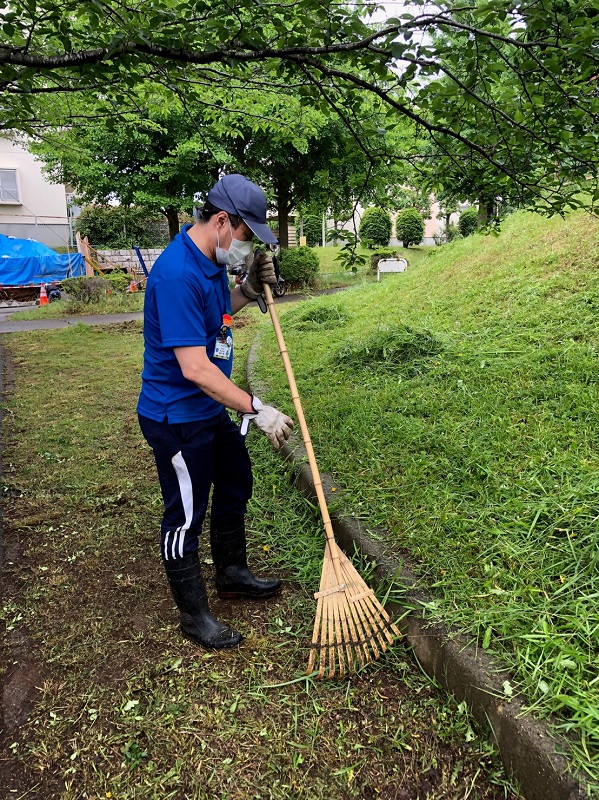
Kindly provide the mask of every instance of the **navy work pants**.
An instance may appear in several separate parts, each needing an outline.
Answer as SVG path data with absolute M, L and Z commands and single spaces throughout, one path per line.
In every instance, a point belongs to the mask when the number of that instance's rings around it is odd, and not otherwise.
M 139 423 L 143 434 L 154 453 L 164 505 L 164 511 L 161 527 L 161 550 L 163 559 L 168 560 L 194 554 L 198 548 L 198 539 L 206 513 L 211 487 L 213 487 L 211 517 L 213 524 L 224 526 L 241 521 L 246 512 L 247 503 L 252 493 L 252 474 L 249 456 L 238 427 L 224 409 L 221 413 L 207 420 L 179 423 L 158 422 L 138 414 Z

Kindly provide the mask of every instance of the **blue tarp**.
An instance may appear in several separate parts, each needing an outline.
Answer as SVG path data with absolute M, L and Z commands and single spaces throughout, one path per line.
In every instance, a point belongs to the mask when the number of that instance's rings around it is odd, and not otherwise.
M 58 282 L 69 277 L 76 277 L 85 275 L 85 264 L 82 254 L 76 253 L 63 255 L 55 253 L 52 249 L 41 243 L 30 239 L 24 240 L 0 234 L 0 285 L 9 286 L 40 285 L 44 283 Z

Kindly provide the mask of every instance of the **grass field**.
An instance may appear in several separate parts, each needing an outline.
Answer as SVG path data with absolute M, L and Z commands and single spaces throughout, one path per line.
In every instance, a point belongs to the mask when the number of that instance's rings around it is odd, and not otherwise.
M 599 434 L 598 404 L 599 220 L 583 214 L 551 220 L 520 212 L 507 219 L 500 238 L 476 236 L 428 252 L 412 270 L 336 295 L 311 300 L 309 304 L 281 309 L 282 323 L 321 469 L 331 473 L 350 512 L 388 530 L 388 540 L 417 560 L 422 581 L 433 593 L 429 617 L 447 621 L 508 663 L 516 679 L 512 690 L 524 692 L 537 715 L 554 714 L 560 730 L 573 737 L 577 765 L 586 772 L 592 792 L 599 792 L 599 555 L 598 544 Z M 272 388 L 272 401 L 292 411 L 284 373 L 275 367 L 276 344 L 269 330 L 265 335 L 258 376 Z
M 11 320 L 29 320 L 70 317 L 99 314 L 112 314 L 142 312 L 143 308 L 144 292 L 137 293 L 115 293 L 105 297 L 100 302 L 86 304 L 65 299 L 58 300 L 43 306 L 16 312 L 10 315 Z
M 489 744 L 472 729 L 465 707 L 440 693 L 424 678 L 401 643 L 365 672 L 350 679 L 319 683 L 304 676 L 323 551 L 323 526 L 310 505 L 291 485 L 281 460 L 256 430 L 250 432 L 249 444 L 256 480 L 248 517 L 251 562 L 259 574 L 281 574 L 285 579 L 284 594 L 270 601 L 253 604 L 212 600 L 213 612 L 245 633 L 243 647 L 223 654 L 202 651 L 179 636 L 176 612 L 159 562 L 158 533 L 161 505 L 151 454 L 139 432 L 135 415 L 142 350 L 140 323 L 106 327 L 73 326 L 65 330 L 4 336 L 3 345 L 11 356 L 3 407 L 3 496 L 4 552 L 0 675 L 6 707 L 0 752 L 0 784 L 6 797 L 46 800 L 181 800 L 375 800 L 380 797 L 413 800 L 516 800 Z M 243 381 L 244 355 L 264 317 L 253 310 L 235 318 L 237 381 Z M 209 553 L 204 543 L 200 558 L 210 579 Z

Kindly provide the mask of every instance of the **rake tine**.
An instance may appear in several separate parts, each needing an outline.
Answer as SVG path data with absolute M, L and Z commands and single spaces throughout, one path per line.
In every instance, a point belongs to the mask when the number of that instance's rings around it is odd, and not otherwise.
M 347 587 L 347 591 L 350 609 L 356 620 L 361 634 L 366 662 L 371 660 L 368 650 L 368 645 L 373 650 L 374 658 L 377 659 L 379 655 L 376 645 L 368 634 L 370 629 L 366 615 L 363 612 L 362 600 L 358 598 L 366 592 L 370 592 L 347 557 L 343 554 L 342 569 Z
M 353 602 L 351 605 L 360 621 L 363 632 L 364 647 L 367 662 L 372 660 L 368 653 L 368 646 L 372 651 L 374 660 L 379 659 L 379 652 L 375 641 L 369 633 L 370 629 L 364 614 L 363 613 L 362 602 Z
M 329 667 L 328 678 L 332 678 L 335 674 L 335 649 L 334 645 L 335 641 L 335 607 L 334 609 L 336 596 L 332 595 L 327 598 L 328 602 L 329 612 L 328 620 L 329 624 L 327 641 L 328 645 Z
M 362 592 L 363 596 L 361 600 L 364 611 L 368 618 L 372 623 L 378 639 L 383 649 L 386 649 L 387 644 L 382 637 L 385 637 L 389 643 L 393 643 L 394 637 L 389 629 L 397 636 L 401 635 L 398 629 L 391 621 L 389 615 L 382 605 L 381 605 L 372 591 L 367 589 L 366 591 Z M 343 564 L 343 568 L 346 578 L 347 583 L 353 588 L 358 588 L 363 582 L 353 564 L 346 558 Z M 356 594 L 352 594 L 350 600 L 356 603 Z
M 317 678 L 323 678 L 325 673 L 328 652 L 327 649 L 327 637 L 329 622 L 329 613 L 328 594 L 323 600 L 323 616 L 321 622 L 320 664 L 320 668 Z M 329 563 L 325 556 L 325 564 L 328 572 Z M 323 576 L 325 572 L 325 568 L 323 565 Z
M 373 616 L 378 620 L 378 636 L 384 651 L 388 645 L 393 643 L 394 637 L 390 630 L 393 630 L 397 637 L 401 635 L 396 626 L 392 623 L 388 614 L 378 601 L 374 602 L 372 598 L 367 598 L 366 602 L 371 607 Z
M 339 676 L 342 678 L 345 672 L 344 655 L 342 640 L 341 619 L 342 615 L 339 606 L 339 595 L 333 595 L 334 599 L 334 617 L 335 639 L 337 647 L 337 658 L 339 666 Z
M 313 631 L 313 635 L 311 643 L 309 660 L 306 674 L 310 674 L 314 671 L 318 644 L 320 622 L 322 618 L 322 611 L 323 599 L 319 598 L 317 602 L 316 617 Z
M 367 630 L 364 625 L 364 621 L 360 613 L 359 605 L 351 602 L 351 594 L 349 597 L 350 601 L 348 604 L 350 614 L 353 619 L 357 633 L 356 648 L 361 668 L 372 660 L 368 648 L 369 644 Z
M 310 674 L 314 671 L 317 654 L 319 651 L 319 635 L 321 630 L 324 613 L 324 598 L 322 595 L 317 597 L 317 606 L 309 659 L 306 674 Z M 320 589 L 321 593 L 326 585 L 326 560 L 325 560 L 321 576 Z

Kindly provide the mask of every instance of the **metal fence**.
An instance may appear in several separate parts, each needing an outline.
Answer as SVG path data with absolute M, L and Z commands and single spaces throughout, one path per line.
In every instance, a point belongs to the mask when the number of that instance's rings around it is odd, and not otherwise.
M 54 248 L 76 248 L 71 217 L 53 216 L 17 215 L 8 213 L 0 208 L 0 234 L 23 239 L 33 239 Z

